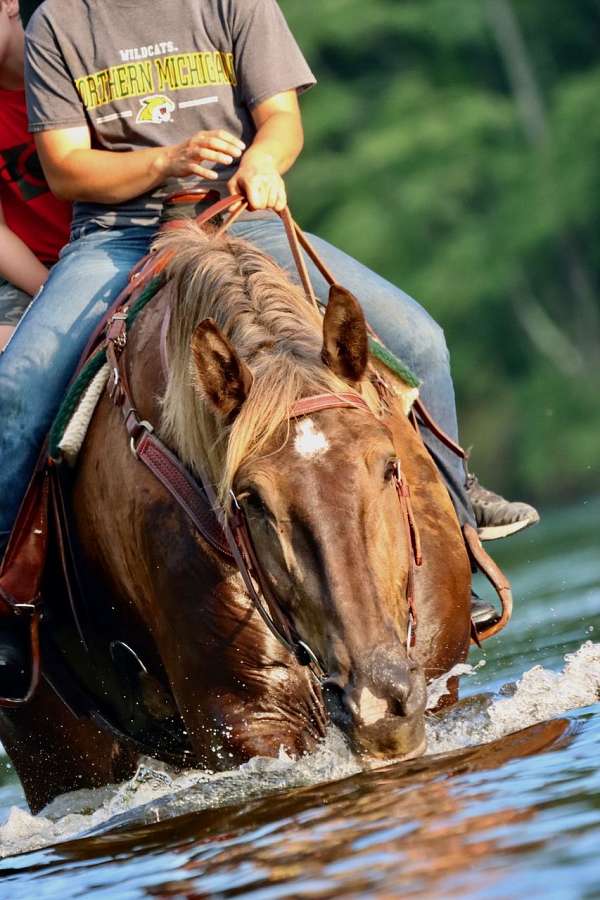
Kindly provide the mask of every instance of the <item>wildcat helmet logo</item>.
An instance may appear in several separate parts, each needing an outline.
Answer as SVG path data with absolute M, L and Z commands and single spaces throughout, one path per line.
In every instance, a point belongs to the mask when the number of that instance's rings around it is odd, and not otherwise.
M 163 124 L 172 121 L 172 112 L 176 109 L 176 104 L 169 98 L 164 95 L 151 95 L 140 100 L 141 108 L 137 116 L 136 122 L 142 124 Z

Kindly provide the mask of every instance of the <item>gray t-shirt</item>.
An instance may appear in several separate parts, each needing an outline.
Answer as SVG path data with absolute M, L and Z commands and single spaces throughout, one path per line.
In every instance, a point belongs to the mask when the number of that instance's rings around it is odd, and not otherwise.
M 199 130 L 223 128 L 250 145 L 256 131 L 250 112 L 252 108 L 275 94 L 292 89 L 305 90 L 316 82 L 275 0 L 46 0 L 31 20 L 26 37 L 26 83 L 30 130 L 34 132 L 89 125 L 93 148 L 120 151 L 180 143 Z M 161 188 L 115 207 L 89 203 L 75 203 L 74 224 L 79 225 L 91 220 L 107 226 L 156 223 L 164 196 L 183 186 L 174 179 Z M 238 163 L 230 167 L 218 166 L 219 181 L 202 183 L 226 193 L 226 184 Z

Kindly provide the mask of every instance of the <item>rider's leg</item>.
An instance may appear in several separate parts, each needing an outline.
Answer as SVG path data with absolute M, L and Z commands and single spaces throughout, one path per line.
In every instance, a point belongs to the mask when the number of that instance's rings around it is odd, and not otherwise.
M 341 284 L 357 296 L 373 329 L 380 335 L 387 345 L 423 382 L 420 391 L 424 403 L 443 430 L 457 442 L 458 436 L 454 391 L 450 371 L 448 351 L 442 330 L 426 311 L 411 297 L 346 254 L 316 236 L 308 235 L 316 250 Z M 466 491 L 464 466 L 461 460 L 427 430 L 423 429 L 423 438 L 444 477 L 461 523 L 475 524 L 473 510 Z M 232 233 L 248 240 L 267 253 L 294 275 L 295 269 L 283 227 L 277 219 L 239 221 L 232 226 Z M 319 299 L 327 300 L 329 286 L 313 265 L 309 263 L 310 276 Z
M 0 354 L 5 347 L 13 333 L 19 321 L 32 301 L 32 297 L 3 279 L 0 283 Z M 9 538 L 9 530 L 0 531 L 0 560 L 2 556 L 3 549 Z
M 134 227 L 116 231 L 95 229 L 68 244 L 42 290 L 25 314 L 0 358 L 0 533 L 11 529 L 42 443 L 87 340 L 112 300 L 126 283 L 129 270 L 146 251 L 152 235 L 150 229 Z

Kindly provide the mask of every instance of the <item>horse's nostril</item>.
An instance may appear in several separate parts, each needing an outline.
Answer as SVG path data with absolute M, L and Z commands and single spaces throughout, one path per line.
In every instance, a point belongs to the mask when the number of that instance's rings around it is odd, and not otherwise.
M 402 696 L 404 697 L 397 697 L 393 698 L 390 704 L 390 711 L 392 715 L 401 717 L 406 716 L 407 712 L 407 699 L 409 698 Z
M 393 714 L 398 715 L 406 715 L 408 703 L 410 697 L 412 686 L 412 680 L 409 672 L 405 672 L 401 677 L 397 679 L 393 687 L 390 707 Z
M 413 704 L 411 702 L 414 696 L 415 680 L 414 673 L 411 668 L 396 674 L 396 677 L 392 686 L 390 702 L 390 714 L 398 716 L 407 716 L 411 712 L 410 708 Z

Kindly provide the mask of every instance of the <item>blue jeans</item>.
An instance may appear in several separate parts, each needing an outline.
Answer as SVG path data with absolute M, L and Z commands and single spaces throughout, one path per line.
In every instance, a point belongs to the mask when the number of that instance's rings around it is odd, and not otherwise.
M 155 232 L 152 228 L 137 226 L 109 231 L 90 224 L 79 229 L 65 249 L 43 288 L 26 313 L 0 358 L 0 547 L 12 527 L 45 436 L 58 409 L 79 358 L 89 338 L 115 296 L 125 286 L 129 270 L 148 249 Z M 447 350 L 442 330 L 413 299 L 342 252 L 318 238 L 310 238 L 340 283 L 356 294 L 374 328 L 396 354 L 408 364 L 423 381 L 422 396 L 434 416 L 451 437 L 457 438 L 456 411 Z M 252 242 L 290 270 L 294 269 L 282 224 L 274 219 L 238 221 L 232 228 L 233 233 Z M 461 521 L 472 521 L 472 513 L 464 486 L 464 472 L 461 462 L 425 430 L 424 437 L 445 478 Z M 317 295 L 326 300 L 329 287 L 311 265 L 311 274 Z
M 42 445 L 87 341 L 113 299 L 126 284 L 129 271 L 139 258 L 146 253 L 153 235 L 152 229 L 137 227 L 110 231 L 86 225 L 75 234 L 51 272 L 43 288 L 20 321 L 6 348 L 0 355 L 0 551 L 13 525 Z

